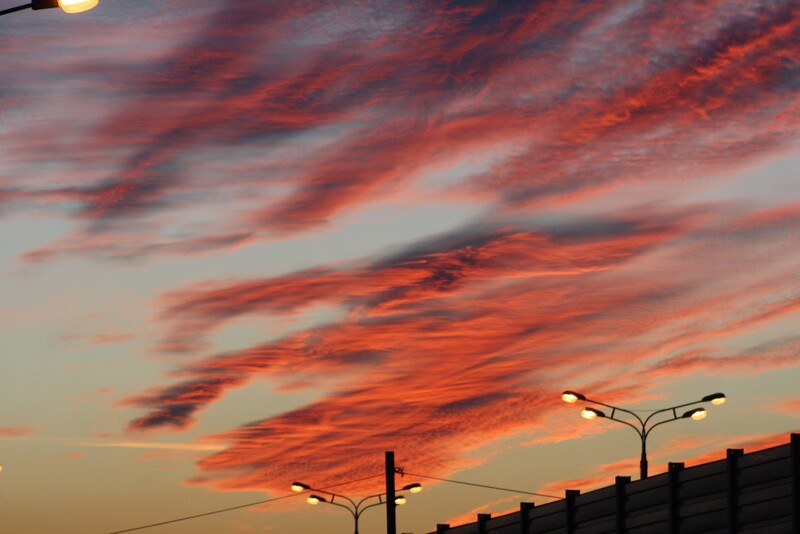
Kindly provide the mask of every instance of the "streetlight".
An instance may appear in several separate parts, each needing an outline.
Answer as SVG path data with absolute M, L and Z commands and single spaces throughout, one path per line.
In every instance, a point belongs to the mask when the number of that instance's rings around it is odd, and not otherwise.
M 357 502 L 346 496 L 320 489 L 314 488 L 300 482 L 294 482 L 291 486 L 292 490 L 299 493 L 303 491 L 324 493 L 330 496 L 329 499 L 313 493 L 307 498 L 307 502 L 312 505 L 316 505 L 322 502 L 346 509 L 352 516 L 354 520 L 354 534 L 358 534 L 358 527 L 359 519 L 365 510 L 385 504 L 384 498 L 387 493 L 382 493 L 368 496 Z M 401 491 L 408 491 L 411 493 L 417 493 L 421 491 L 422 487 L 420 483 L 415 483 L 404 486 Z M 406 497 L 401 494 L 397 494 L 394 499 L 394 505 L 402 505 L 406 503 Z M 378 502 L 363 506 L 367 500 L 378 498 Z M 337 497 L 346 501 L 346 505 L 334 501 Z
M 32 0 L 31 3 L 2 10 L 0 10 L 0 16 L 27 9 L 39 10 L 44 9 L 56 8 L 60 7 L 65 13 L 78 13 L 89 10 L 97 6 L 99 0 Z
M 660 425 L 674 421 L 685 419 L 690 419 L 698 421 L 706 417 L 707 413 L 706 409 L 701 407 L 695 407 L 679 415 L 677 410 L 694 404 L 705 402 L 709 402 L 713 405 L 722 405 L 727 401 L 726 396 L 722 393 L 716 393 L 707 395 L 699 400 L 653 411 L 648 414 L 644 419 L 632 411 L 590 399 L 578 392 L 567 390 L 562 393 L 562 401 L 569 403 L 575 403 L 580 401 L 611 408 L 610 416 L 597 408 L 587 407 L 582 408 L 581 416 L 589 420 L 597 418 L 603 418 L 624 424 L 634 429 L 640 437 L 641 443 L 640 478 L 645 480 L 648 476 L 648 464 L 646 452 L 646 441 L 652 430 Z M 632 416 L 637 420 L 638 426 L 630 422 L 616 417 L 616 412 L 623 412 Z M 671 417 L 650 424 L 654 416 L 671 412 Z

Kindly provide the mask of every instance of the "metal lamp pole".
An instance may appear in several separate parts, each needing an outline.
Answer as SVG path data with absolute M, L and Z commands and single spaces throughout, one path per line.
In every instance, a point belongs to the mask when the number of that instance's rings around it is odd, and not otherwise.
M 678 416 L 678 409 L 704 402 L 710 402 L 715 405 L 725 404 L 726 398 L 723 393 L 717 393 L 706 396 L 699 400 L 652 411 L 644 418 L 633 411 L 590 399 L 579 393 L 569 390 L 562 393 L 562 400 L 568 403 L 574 403 L 580 401 L 610 408 L 612 412 L 608 415 L 599 409 L 588 407 L 583 408 L 581 415 L 586 419 L 603 418 L 621 423 L 632 428 L 641 440 L 640 479 L 648 478 L 648 465 L 646 443 L 648 437 L 654 428 L 670 422 L 685 419 L 702 420 L 707 414 L 706 409 L 701 407 L 695 407 Z M 617 412 L 622 412 L 634 417 L 637 424 L 616 417 Z M 668 418 L 654 422 L 652 418 L 661 414 L 668 414 Z
M 331 498 L 327 499 L 317 494 L 312 494 L 306 499 L 309 504 L 315 505 L 321 502 L 346 509 L 351 515 L 354 521 L 354 534 L 359 534 L 358 526 L 360 518 L 364 511 L 377 506 L 394 504 L 395 506 L 405 504 L 406 498 L 402 495 L 396 495 L 391 503 L 385 498 L 388 494 L 383 493 L 367 496 L 357 502 L 347 496 L 321 489 L 313 488 L 300 482 L 294 482 L 291 487 L 295 492 L 310 491 L 327 494 Z M 417 483 L 403 486 L 402 490 L 416 493 L 420 491 L 422 486 Z M 365 505 L 368 500 L 377 498 L 378 502 Z M 335 502 L 337 498 L 346 501 L 344 504 L 340 502 Z

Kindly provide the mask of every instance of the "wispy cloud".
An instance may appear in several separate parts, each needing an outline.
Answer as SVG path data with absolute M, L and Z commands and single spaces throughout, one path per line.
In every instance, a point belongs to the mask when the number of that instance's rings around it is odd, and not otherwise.
M 36 431 L 35 427 L 29 426 L 13 426 L 11 427 L 0 427 L 0 439 L 16 438 L 29 436 L 35 433 Z
M 101 94 L 104 105 L 67 140 L 58 138 L 55 128 L 7 133 L 9 138 L 37 140 L 17 151 L 17 176 L 27 176 L 43 146 L 62 173 L 58 184 L 10 178 L 0 183 L 6 206 L 56 206 L 81 223 L 77 230 L 23 256 L 24 261 L 48 261 L 63 255 L 88 255 L 124 261 L 164 254 L 186 255 L 226 250 L 254 240 L 272 239 L 336 223 L 337 216 L 412 190 L 426 189 L 429 173 L 481 156 L 495 162 L 487 169 L 456 176 L 440 194 L 442 199 L 482 198 L 502 212 L 559 205 L 645 180 L 681 183 L 730 170 L 791 146 L 797 139 L 798 10 L 791 2 L 711 2 L 702 7 L 612 2 L 601 5 L 555 2 L 536 6 L 450 3 L 306 4 L 297 6 L 247 0 L 235 4 L 211 3 L 207 22 L 188 17 L 175 25 L 198 30 L 163 57 L 129 57 L 130 69 L 116 69 L 113 78 L 85 78 L 86 93 Z M 134 50 L 123 39 L 141 39 L 119 27 L 120 40 L 113 52 Z M 225 215 L 198 223 L 196 214 L 223 206 Z M 68 74 L 87 70 L 74 60 L 58 67 Z M 150 232 L 131 231 L 131 220 L 149 223 Z
M 76 446 L 87 447 L 112 448 L 126 448 L 156 450 L 204 452 L 218 451 L 225 447 L 216 444 L 204 443 L 178 443 L 156 442 L 88 442 L 84 441 L 75 443 Z
M 144 411 L 128 425 L 134 431 L 185 431 L 227 393 L 266 376 L 279 389 L 313 382 L 317 376 L 341 380 L 310 403 L 262 420 L 237 423 L 198 445 L 127 442 L 87 445 L 208 451 L 195 482 L 226 490 L 270 489 L 306 472 L 331 481 L 380 472 L 381 453 L 390 447 L 425 473 L 466 466 L 464 452 L 504 435 L 540 430 L 537 441 L 569 438 L 567 428 L 545 429 L 545 414 L 566 382 L 616 395 L 620 378 L 645 377 L 624 393 L 644 399 L 655 386 L 691 373 L 752 373 L 798 365 L 797 337 L 758 335 L 800 313 L 800 210 L 796 191 L 777 191 L 758 201 L 745 190 L 730 196 L 702 194 L 716 183 L 728 184 L 766 157 L 796 148 L 800 129 L 800 7 L 792 1 L 627 2 L 288 2 L 214 0 L 185 15 L 157 2 L 133 31 L 125 20 L 108 20 L 105 28 L 115 39 L 103 48 L 81 32 L 56 56 L 46 55 L 28 35 L 5 34 L 3 66 L 32 65 L 4 86 L 4 99 L 22 118 L 3 122 L 0 217 L 22 212 L 57 214 L 71 222 L 70 229 L 19 258 L 33 265 L 77 256 L 136 265 L 163 255 L 221 254 L 269 240 L 286 240 L 313 230 L 338 228 L 345 215 L 402 199 L 479 204 L 484 214 L 454 231 L 409 242 L 402 250 L 247 280 L 213 279 L 165 291 L 158 299 L 159 350 L 185 355 L 168 384 L 145 388 L 122 403 Z M 234 351 L 213 348 L 211 336 L 240 319 L 301 313 L 319 305 L 343 311 L 339 319 Z M 146 35 L 164 45 L 157 54 L 140 46 Z
M 694 253 L 704 234 L 719 231 L 717 218 L 697 217 L 694 212 L 651 212 L 646 216 L 592 221 L 548 231 L 518 228 L 478 229 L 471 236 L 450 235 L 419 244 L 386 258 L 353 263 L 353 267 L 322 267 L 276 278 L 190 287 L 164 296 L 164 318 L 172 323 L 163 346 L 190 349 L 215 328 L 246 314 L 282 314 L 324 301 L 347 311 L 344 319 L 246 349 L 220 354 L 188 364 L 176 372 L 177 384 L 153 389 L 126 401 L 150 411 L 130 424 L 131 430 L 187 429 L 204 408 L 220 399 L 227 390 L 245 385 L 256 376 L 269 376 L 278 384 L 320 375 L 357 377 L 303 407 L 221 433 L 212 438 L 231 446 L 198 462 L 203 474 L 195 481 L 222 489 L 260 488 L 267 469 L 274 481 L 293 478 L 299 465 L 325 479 L 346 479 L 381 467 L 362 458 L 378 458 L 386 447 L 408 452 L 410 462 L 427 473 L 462 468 L 469 462 L 463 452 L 502 436 L 545 427 L 547 408 L 558 404 L 558 394 L 569 376 L 569 386 L 585 385 L 614 397 L 645 398 L 649 387 L 698 370 L 713 374 L 756 372 L 799 365 L 795 338 L 775 340 L 768 344 L 746 343 L 733 352 L 725 342 L 796 314 L 796 287 L 785 274 L 792 263 L 763 269 L 759 277 L 741 275 L 742 261 L 727 263 L 746 241 L 756 256 L 774 245 L 765 235 L 784 232 L 782 222 L 759 227 L 760 239 L 753 242 L 750 225 L 740 225 L 703 258 Z M 570 428 L 550 427 L 538 441 L 568 439 Z M 748 305 L 722 314 L 720 304 L 735 298 Z M 324 442 L 337 461 L 315 455 L 315 444 Z M 614 393 L 618 383 L 639 384 Z M 709 260 L 718 267 L 712 271 L 702 268 Z M 739 284 L 716 284 L 721 277 Z

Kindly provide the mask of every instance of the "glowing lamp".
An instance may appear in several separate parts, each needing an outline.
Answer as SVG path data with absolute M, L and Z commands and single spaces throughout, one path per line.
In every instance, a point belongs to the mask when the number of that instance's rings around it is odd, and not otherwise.
M 58 0 L 59 7 L 66 13 L 78 13 L 90 10 L 98 5 L 99 0 Z
M 311 495 L 307 498 L 307 502 L 312 505 L 316 505 L 320 503 L 321 502 L 327 502 L 325 498 L 315 495 Z
M 415 484 L 410 484 L 403 487 L 401 491 L 408 491 L 412 493 L 418 493 L 423 490 L 422 489 L 422 485 L 418 483 L 413 483 Z
M 707 411 L 703 408 L 697 408 L 686 412 L 683 414 L 682 418 L 690 418 L 697 421 L 704 419 L 707 415 Z
M 585 396 L 579 393 L 572 391 L 567 390 L 562 393 L 562 401 L 569 403 L 574 403 L 580 400 L 585 400 Z
M 311 488 L 307 485 L 299 482 L 293 482 L 291 486 L 292 491 L 300 493 Z
M 593 419 L 597 417 L 605 417 L 605 414 L 601 411 L 593 408 L 587 407 L 582 410 L 581 415 L 584 418 L 589 420 Z
M 704 402 L 710 402 L 714 405 L 722 405 L 727 401 L 726 396 L 722 393 L 717 393 L 708 395 L 701 400 Z
M 402 495 L 397 495 L 394 500 L 395 504 L 398 505 L 404 505 L 407 501 L 406 497 Z

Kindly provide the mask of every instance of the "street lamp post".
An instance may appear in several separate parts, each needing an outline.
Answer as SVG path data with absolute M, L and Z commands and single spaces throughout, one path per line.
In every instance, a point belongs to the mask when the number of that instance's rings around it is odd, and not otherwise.
M 37 10 L 55 8 L 60 8 L 67 13 L 79 13 L 93 8 L 98 4 L 99 0 L 33 0 L 31 3 L 0 10 L 0 16 L 28 9 Z
M 382 505 L 387 504 L 384 498 L 387 493 L 383 493 L 367 496 L 357 502 L 346 496 L 321 489 L 313 488 L 301 482 L 294 482 L 291 486 L 292 490 L 299 493 L 304 491 L 311 492 L 323 493 L 331 497 L 327 499 L 315 493 L 310 494 L 306 501 L 310 504 L 316 505 L 321 502 L 344 508 L 350 513 L 354 520 L 354 534 L 359 534 L 358 526 L 360 518 L 364 511 L 371 508 Z M 415 483 L 403 486 L 402 491 L 408 491 L 412 493 L 418 493 L 422 488 L 421 484 Z M 402 505 L 406 503 L 406 498 L 401 494 L 395 496 L 394 501 L 394 505 Z M 367 501 L 377 498 L 378 501 L 364 506 Z M 345 501 L 345 505 L 336 501 L 337 498 Z
M 679 415 L 677 410 L 683 408 L 703 402 L 709 402 L 714 405 L 720 405 L 726 403 L 726 396 L 722 393 L 707 395 L 699 400 L 653 411 L 648 414 L 644 419 L 633 411 L 590 399 L 582 394 L 570 390 L 562 392 L 562 400 L 568 403 L 575 403 L 580 401 L 610 408 L 612 412 L 608 415 L 599 409 L 591 407 L 584 407 L 581 413 L 582 417 L 590 420 L 598 417 L 622 423 L 634 429 L 640 437 L 641 443 L 640 478 L 645 480 L 648 476 L 648 464 L 646 448 L 646 440 L 654 428 L 667 423 L 683 419 L 702 420 L 707 414 L 706 409 L 702 407 L 695 407 Z M 634 417 L 638 425 L 616 417 L 617 412 L 622 412 Z M 667 414 L 668 418 L 656 421 L 652 419 L 659 414 Z

